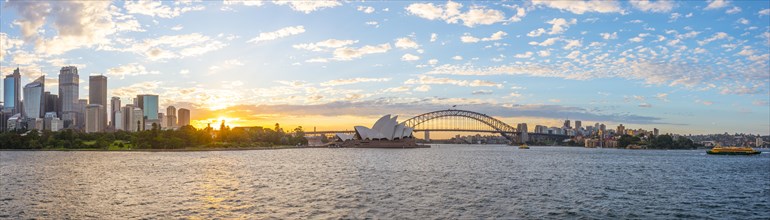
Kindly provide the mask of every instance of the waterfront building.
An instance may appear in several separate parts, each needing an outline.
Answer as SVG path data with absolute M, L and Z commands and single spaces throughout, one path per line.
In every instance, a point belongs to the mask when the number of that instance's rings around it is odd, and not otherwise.
M 27 118 L 22 120 L 26 122 L 26 130 L 36 130 L 40 131 L 44 130 L 44 120 L 41 118 Z
M 762 147 L 764 145 L 764 141 L 761 137 L 757 137 L 755 142 L 755 146 L 758 147 Z
M 77 113 L 76 126 L 79 129 L 84 129 L 85 127 L 85 114 L 86 108 L 88 104 L 88 100 L 86 99 L 78 99 L 77 109 Z
M 168 106 L 167 108 L 166 117 L 167 117 L 165 126 L 169 128 L 173 129 L 177 127 L 177 111 L 175 107 L 173 106 Z
M 115 131 L 120 130 L 125 130 L 124 123 L 124 119 L 123 112 L 120 108 L 116 111 L 112 112 L 112 116 L 114 121 L 112 122 L 112 126 Z
M 56 112 L 58 117 L 59 108 L 58 110 L 59 104 L 59 100 L 58 95 L 54 94 L 52 94 L 48 91 L 47 91 L 45 92 L 44 93 L 44 111 L 45 113 L 52 112 Z
M 4 102 L 3 109 L 9 109 L 12 114 L 21 113 L 22 109 L 21 108 L 21 77 L 20 73 L 19 68 L 16 68 L 13 73 L 6 76 L 3 82 Z
M 0 132 L 3 132 L 7 130 L 7 126 L 8 120 L 12 115 L 12 110 L 10 109 L 6 109 L 0 108 Z
M 21 129 L 22 129 L 22 118 L 21 113 L 17 113 L 9 117 L 9 118 L 6 123 L 7 127 L 6 131 L 15 131 Z
M 397 123 L 397 116 L 392 117 L 389 114 L 382 117 L 370 128 L 363 126 L 354 126 L 355 134 L 353 135 L 345 134 L 341 133 L 335 134 L 335 139 L 341 147 L 373 147 L 396 148 L 402 148 L 417 147 L 414 139 L 412 135 L 414 129 L 402 123 Z
M 99 104 L 90 104 L 86 106 L 85 121 L 85 132 L 88 133 L 101 132 L 102 124 L 103 124 L 102 120 L 103 120 L 102 114 L 104 107 Z
M 131 129 L 130 131 L 140 131 L 143 127 L 143 123 L 144 121 L 143 116 L 144 112 L 141 108 L 135 107 L 131 110 L 131 118 L 130 116 L 131 121 L 128 122 L 130 123 L 126 125 L 128 128 L 129 124 Z
M 159 102 L 158 95 L 142 94 L 144 95 L 138 95 L 137 97 L 138 107 L 142 109 L 144 112 L 143 116 L 144 116 L 146 120 L 154 120 L 158 119 L 159 106 L 158 104 Z
M 625 126 L 624 128 L 623 124 L 621 124 L 617 126 L 617 134 L 621 134 L 619 135 L 625 134 Z
M 55 132 L 60 130 L 63 128 L 63 124 L 61 120 L 57 117 L 57 113 L 55 112 L 47 112 L 45 113 L 43 130 L 46 130 Z
M 184 108 L 180 108 L 178 111 L 178 125 L 179 127 L 183 126 L 190 125 L 190 110 Z
M 64 122 L 64 127 L 69 128 L 76 127 L 78 124 L 77 120 L 80 114 L 79 110 L 82 110 L 79 106 L 79 77 L 77 67 L 73 66 L 67 66 L 61 68 L 58 81 L 59 83 L 59 99 L 60 105 L 58 114 Z
M 601 124 L 598 126 L 600 131 L 605 132 L 606 130 L 606 126 L 605 124 Z
M 133 118 L 133 112 L 134 108 L 135 108 L 133 104 L 127 104 L 121 108 L 122 118 L 122 129 L 124 130 L 134 132 L 132 131 L 137 131 L 135 123 L 131 123 L 136 121 Z
M 97 128 L 99 132 L 103 132 L 107 127 L 107 105 L 108 107 L 107 98 L 107 77 L 102 75 L 95 75 L 89 77 L 89 104 L 97 104 L 102 106 L 102 112 L 99 116 L 100 118 L 99 123 Z
M 571 128 L 571 125 L 570 120 L 565 120 L 564 123 L 563 127 L 566 128 Z
M 658 136 L 659 134 L 659 130 L 656 128 L 653 129 L 653 134 L 654 136 Z
M 33 119 L 38 118 L 42 118 L 44 113 L 44 83 L 45 79 L 43 75 L 32 82 L 24 86 L 24 112 L 23 116 L 27 118 Z
M 121 101 L 119 97 L 111 97 L 110 104 L 110 127 L 111 127 L 115 130 L 124 130 L 124 128 L 122 127 L 117 126 L 118 124 L 123 125 L 122 121 L 122 117 L 116 115 L 117 112 L 121 112 Z
M 578 130 L 582 128 L 582 122 L 580 120 L 576 120 L 575 123 L 575 129 Z

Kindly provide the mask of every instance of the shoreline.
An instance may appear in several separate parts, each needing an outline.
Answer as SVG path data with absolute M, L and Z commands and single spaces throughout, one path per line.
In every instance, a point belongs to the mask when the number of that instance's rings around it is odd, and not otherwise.
M 329 147 L 315 146 L 305 146 L 301 147 L 289 146 L 278 146 L 274 147 L 260 147 L 238 148 L 192 148 L 170 149 L 125 149 L 117 150 L 95 149 L 81 148 L 83 149 L 0 149 L 0 152 L 5 151 L 82 151 L 105 152 L 192 152 L 215 151 L 236 151 L 259 150 L 274 150 L 293 149 L 316 148 L 327 148 Z

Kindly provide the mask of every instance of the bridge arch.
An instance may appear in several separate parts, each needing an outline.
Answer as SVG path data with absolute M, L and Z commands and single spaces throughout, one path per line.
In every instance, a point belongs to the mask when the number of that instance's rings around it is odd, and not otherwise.
M 422 129 L 426 123 L 436 120 L 450 118 L 459 118 L 479 122 L 489 127 L 509 140 L 514 141 L 514 137 L 517 130 L 506 123 L 485 114 L 464 110 L 448 109 L 450 110 L 443 110 L 430 112 L 418 115 L 402 122 L 404 124 L 417 130 L 430 130 L 428 129 Z

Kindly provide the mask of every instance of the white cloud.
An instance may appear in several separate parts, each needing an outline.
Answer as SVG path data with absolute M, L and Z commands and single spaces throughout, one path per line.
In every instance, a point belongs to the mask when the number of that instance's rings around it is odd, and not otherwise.
M 551 55 L 551 54 L 550 50 L 540 50 L 542 51 L 538 51 L 538 55 L 541 57 L 547 57 Z
M 273 3 L 280 5 L 289 5 L 293 10 L 303 12 L 307 14 L 319 10 L 326 8 L 331 8 L 336 7 L 341 5 L 341 3 L 337 1 L 331 0 L 319 0 L 307 1 L 285 0 L 274 0 Z
M 462 36 L 460 38 L 462 43 L 476 43 L 480 41 L 494 41 L 501 40 L 505 35 L 506 37 L 507 33 L 502 31 L 498 31 L 494 33 L 489 37 L 481 38 L 479 38 L 472 36 L 468 33 L 466 33 Z
M 391 78 L 352 78 L 350 79 L 340 79 L 332 80 L 320 83 L 321 86 L 336 86 L 354 84 L 366 82 L 386 82 L 391 80 Z
M 135 76 L 151 74 L 159 74 L 159 71 L 148 71 L 143 65 L 136 63 L 132 63 L 124 65 L 107 69 L 106 75 L 113 77 L 117 77 L 123 80 L 127 76 Z
M 119 48 L 109 45 L 105 45 L 98 48 L 98 50 L 114 51 L 131 52 L 143 55 L 151 60 L 163 60 L 167 59 L 188 57 L 201 55 L 213 51 L 218 50 L 226 46 L 225 43 L 197 33 L 181 35 L 171 35 L 163 36 L 153 39 L 146 39 L 140 42 L 136 42 L 131 40 L 120 41 L 120 45 L 126 48 Z
M 541 5 L 552 8 L 569 11 L 575 14 L 583 14 L 587 12 L 610 13 L 625 13 L 618 2 L 614 1 L 588 0 L 589 1 L 577 0 L 533 0 L 532 3 L 535 7 Z
M 470 93 L 473 95 L 489 95 L 493 93 L 493 91 L 491 90 L 477 90 Z
M 359 6 L 358 5 L 357 10 L 363 12 L 367 14 L 373 13 L 376 10 L 373 7 L 369 6 Z
M 709 2 L 705 10 L 709 10 L 722 8 L 725 7 L 729 5 L 729 2 L 725 0 L 710 0 L 707 2 Z
M 571 53 L 566 56 L 566 58 L 571 59 L 575 59 L 582 53 L 579 51 L 572 51 Z
M 715 33 L 713 36 L 702 41 L 698 41 L 698 44 L 702 46 L 716 40 L 728 38 L 729 36 L 727 33 L 723 32 L 717 32 L 719 33 Z
M 695 54 L 705 53 L 708 51 L 702 48 L 698 47 L 699 48 L 695 48 L 693 52 Z
M 421 92 L 426 92 L 430 90 L 431 88 L 431 86 L 429 85 L 422 85 L 417 87 L 412 91 Z
M 165 2 L 159 1 L 148 1 L 142 0 L 140 1 L 128 1 L 124 2 L 124 7 L 127 13 L 132 14 L 140 14 L 154 17 L 167 18 L 173 18 L 179 16 L 183 13 L 191 11 L 198 11 L 206 9 L 203 5 L 197 5 L 193 6 L 186 4 L 182 6 L 171 7 L 163 4 Z
M 391 49 L 389 42 L 384 44 L 376 45 L 368 45 L 358 48 L 354 48 L 344 47 L 335 49 L 333 53 L 334 59 L 339 60 L 350 60 L 362 57 L 364 55 L 380 53 L 385 53 Z
M 563 47 L 563 49 L 568 50 L 574 48 L 583 46 L 582 45 L 582 41 L 580 40 L 564 40 L 568 43 Z
M 538 29 L 532 31 L 527 34 L 527 36 L 532 37 L 538 37 L 547 32 L 546 31 L 546 30 L 542 28 L 538 28 Z
M 651 104 L 647 103 L 641 103 L 637 106 L 639 107 L 646 108 L 651 108 L 652 106 Z
M 614 33 L 609 34 L 611 33 L 601 33 L 600 35 L 603 39 L 608 40 L 613 39 L 617 39 L 617 32 L 612 32 Z
M 183 26 L 179 25 L 177 25 L 173 27 L 172 26 L 171 30 L 178 31 L 183 29 Z
M 575 24 L 576 24 L 577 20 L 573 18 L 569 22 L 565 19 L 561 18 L 555 18 L 551 20 L 546 22 L 547 23 L 552 25 L 551 31 L 547 33 L 550 35 L 559 34 L 564 33 L 569 26 Z
M 488 9 L 482 6 L 472 6 L 467 12 L 462 12 L 462 4 L 455 2 L 449 1 L 444 5 L 435 5 L 432 3 L 413 3 L 406 7 L 409 14 L 430 20 L 443 20 L 447 23 L 454 24 L 458 23 L 462 20 L 462 24 L 468 27 L 473 27 L 477 25 L 490 25 L 496 23 L 505 21 L 504 13 L 498 10 L 492 9 Z
M 758 13 L 760 17 L 765 16 L 770 16 L 770 9 L 764 9 L 758 12 Z
M 463 57 L 458 55 L 454 56 L 451 58 L 454 60 L 463 60 Z
M 468 87 L 496 87 L 501 88 L 502 84 L 489 81 L 481 80 L 474 80 L 470 81 L 466 80 L 460 80 L 448 78 L 440 78 L 429 76 L 422 75 L 415 79 L 410 79 L 404 82 L 404 84 L 411 85 L 415 84 L 420 85 L 452 85 Z
M 238 5 L 238 4 L 246 6 L 262 6 L 264 2 L 263 1 L 245 0 L 223 0 L 223 4 L 226 5 Z
M 480 41 L 480 39 L 476 37 L 470 36 L 469 33 L 466 33 L 466 35 L 460 37 L 461 41 L 461 42 L 466 43 L 475 43 Z
M 180 69 L 180 74 L 182 75 L 186 75 L 190 73 L 190 70 L 188 69 L 182 69 L 181 71 Z
M 400 38 L 396 39 L 395 46 L 395 47 L 403 49 L 416 49 L 420 47 L 420 45 L 418 44 L 413 40 L 409 38 L 403 37 L 405 38 Z
M 743 24 L 743 25 L 747 25 L 751 22 L 750 21 L 744 18 L 741 18 L 737 20 L 737 22 Z
M 290 36 L 297 35 L 305 32 L 304 26 L 299 25 L 301 26 L 297 26 L 285 27 L 280 29 L 272 32 L 265 32 L 261 33 L 256 37 L 246 42 L 253 43 L 258 43 L 264 41 L 268 41 Z
M 437 34 L 435 33 L 431 33 L 430 42 L 435 42 L 437 39 Z
M 434 65 L 438 64 L 439 61 L 436 59 L 431 59 L 427 62 L 429 63 L 427 64 Z
M 420 57 L 418 56 L 407 53 L 408 54 L 404 54 L 401 58 L 402 61 L 415 61 L 420 59 Z
M 301 49 L 319 52 L 327 49 L 343 47 L 349 45 L 354 44 L 358 42 L 357 40 L 344 40 L 332 39 L 328 39 L 326 40 L 314 43 L 310 43 L 298 44 L 291 46 L 296 49 Z
M 528 44 L 532 45 L 545 46 L 549 46 L 553 45 L 556 41 L 560 40 L 562 38 L 556 37 L 552 38 L 549 38 L 540 43 L 536 42 L 531 42 Z
M 732 8 L 727 10 L 726 13 L 729 14 L 736 14 L 741 12 L 743 10 L 739 7 L 735 6 Z
M 533 54 L 533 52 L 527 51 L 527 52 L 520 54 L 515 54 L 514 57 L 517 58 L 531 58 Z
M 636 8 L 642 11 L 656 12 L 657 13 L 668 12 L 672 10 L 675 6 L 675 5 L 672 1 L 666 0 L 659 0 L 656 2 L 652 2 L 648 0 L 633 0 L 635 1 L 630 1 L 631 5 Z

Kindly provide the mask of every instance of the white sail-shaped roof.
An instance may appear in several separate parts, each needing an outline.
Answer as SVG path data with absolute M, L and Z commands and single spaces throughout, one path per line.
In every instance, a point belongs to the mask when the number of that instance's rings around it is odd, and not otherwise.
M 376 121 L 374 125 L 373 125 L 371 129 L 376 131 L 380 131 L 390 120 L 390 114 L 387 114 Z
M 384 116 L 377 120 L 371 129 L 364 126 L 354 126 L 357 135 L 363 140 L 380 140 L 385 139 L 390 140 L 406 138 L 412 136 L 413 128 L 407 127 L 403 123 L 399 124 L 397 121 L 397 116 L 392 117 L 392 119 L 389 114 Z M 338 137 L 342 138 L 345 136 L 341 136 L 340 137 L 338 133 Z
M 393 135 L 393 139 L 397 139 L 395 138 L 402 139 L 404 137 L 403 134 L 405 128 L 403 124 L 399 124 L 397 125 L 396 126 Z

